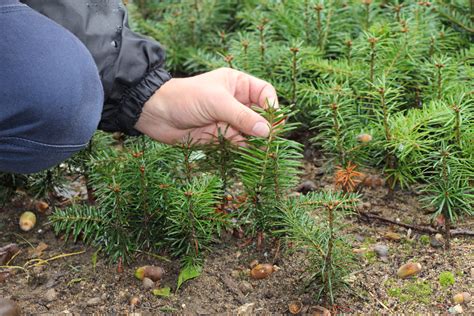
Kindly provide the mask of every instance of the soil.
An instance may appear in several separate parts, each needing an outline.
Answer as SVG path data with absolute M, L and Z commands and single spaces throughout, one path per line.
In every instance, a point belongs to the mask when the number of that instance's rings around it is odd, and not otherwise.
M 22 266 L 35 255 L 28 251 L 43 242 L 49 247 L 36 255 L 43 259 L 69 254 L 25 271 L 11 268 L 2 270 L 11 273 L 0 285 L 0 296 L 16 301 L 24 314 L 93 313 L 97 312 L 118 313 L 149 313 L 200 314 L 233 313 L 246 304 L 248 314 L 289 314 L 288 304 L 294 301 L 302 302 L 302 313 L 310 313 L 313 307 L 323 303 L 314 301 L 311 291 L 305 291 L 305 262 L 303 252 L 286 252 L 283 247 L 276 259 L 276 242 L 266 238 L 266 249 L 258 252 L 253 244 L 242 247 L 242 241 L 227 234 L 206 259 L 202 276 L 186 283 L 175 293 L 179 264 L 175 261 L 165 261 L 148 254 L 142 254 L 129 266 L 108 263 L 106 258 L 99 256 L 94 266 L 93 261 L 95 249 L 89 248 L 80 242 L 64 241 L 61 236 L 56 236 L 47 220 L 47 214 L 39 214 L 37 226 L 31 232 L 22 232 L 18 225 L 18 219 L 22 211 L 31 209 L 30 199 L 23 194 L 19 194 L 0 209 L 0 247 L 16 242 L 22 250 L 9 265 Z M 460 236 L 452 238 L 452 248 L 449 252 L 440 247 L 433 247 L 420 232 L 375 221 L 370 223 L 355 215 L 346 219 L 346 231 L 353 237 L 352 244 L 359 267 L 347 278 L 348 286 L 336 295 L 336 304 L 326 307 L 334 313 L 385 314 L 406 313 L 433 314 L 446 314 L 455 304 L 451 301 L 454 294 L 466 291 L 474 295 L 474 238 Z M 383 187 L 363 189 L 363 211 L 407 224 L 429 226 L 433 216 L 424 212 L 418 203 L 416 191 L 396 191 L 390 199 L 386 198 L 387 190 Z M 135 268 L 148 264 L 162 266 L 166 272 L 160 286 L 171 286 L 172 294 L 169 298 L 156 297 L 133 276 Z M 331 177 L 317 161 L 306 162 L 306 173 L 303 180 L 312 179 L 318 188 L 331 187 Z M 254 280 L 248 276 L 249 263 L 254 259 L 275 264 L 280 268 L 266 279 Z M 422 271 L 414 279 L 399 279 L 396 274 L 399 267 L 409 261 L 416 261 L 422 265 Z M 455 277 L 454 285 L 440 286 L 439 276 L 442 271 L 451 271 Z M 378 242 L 390 247 L 387 258 L 378 258 L 372 250 Z M 474 220 L 460 219 L 456 228 L 474 229 Z M 388 230 L 400 234 L 401 240 L 388 240 L 385 235 Z M 474 314 L 474 302 L 462 305 L 465 314 Z M 139 305 L 130 305 L 131 297 L 138 297 Z M 422 291 L 420 284 L 429 292 Z

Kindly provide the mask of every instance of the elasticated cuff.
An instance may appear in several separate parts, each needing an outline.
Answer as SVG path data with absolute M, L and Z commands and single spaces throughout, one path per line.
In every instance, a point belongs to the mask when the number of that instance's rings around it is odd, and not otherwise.
M 124 93 L 118 108 L 119 110 L 116 123 L 120 130 L 129 135 L 136 136 L 142 134 L 134 128 L 135 125 L 138 120 L 144 105 L 154 93 L 158 89 L 166 82 L 171 79 L 171 75 L 165 70 L 161 68 L 156 68 L 146 74 L 146 75 L 142 81 L 138 83 L 135 87 L 127 89 Z

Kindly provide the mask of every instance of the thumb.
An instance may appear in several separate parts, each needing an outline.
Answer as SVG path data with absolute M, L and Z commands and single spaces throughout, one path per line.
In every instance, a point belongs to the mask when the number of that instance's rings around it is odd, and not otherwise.
M 219 121 L 228 123 L 241 132 L 248 135 L 260 137 L 267 137 L 270 132 L 269 123 L 260 115 L 248 107 L 239 102 L 230 94 L 226 94 L 226 96 L 217 103 L 219 105 L 214 105 L 214 117 Z

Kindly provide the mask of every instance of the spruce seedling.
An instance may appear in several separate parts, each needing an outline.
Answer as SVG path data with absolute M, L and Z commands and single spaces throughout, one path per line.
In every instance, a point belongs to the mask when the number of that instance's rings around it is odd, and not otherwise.
M 310 274 L 306 287 L 315 288 L 314 296 L 318 301 L 321 297 L 324 302 L 333 304 L 336 292 L 345 284 L 344 279 L 348 274 L 354 264 L 351 250 L 348 246 L 346 238 L 341 232 L 342 227 L 340 218 L 353 210 L 359 198 L 353 194 L 344 194 L 329 191 L 327 192 L 312 193 L 303 197 L 288 199 L 281 209 L 278 232 L 285 234 L 287 240 L 300 249 L 308 252 L 309 263 L 307 269 Z
M 270 104 L 266 110 L 257 109 L 267 120 L 270 124 L 270 133 L 268 138 L 257 138 L 251 137 L 248 142 L 248 146 L 240 148 L 238 153 L 239 157 L 235 162 L 235 168 L 238 175 L 242 180 L 247 198 L 240 217 L 246 223 L 252 236 L 257 236 L 257 245 L 261 246 L 265 232 L 270 232 L 277 207 L 285 197 L 289 189 L 296 185 L 301 150 L 301 145 L 293 141 L 283 138 L 284 134 L 295 128 L 295 124 L 290 123 L 284 124 L 292 113 L 286 108 L 275 108 Z
M 474 169 L 471 161 L 459 157 L 459 153 L 451 146 L 443 144 L 439 152 L 435 152 L 428 156 L 425 164 L 434 170 L 425 170 L 427 185 L 423 190 L 428 196 L 421 198 L 427 205 L 435 207 L 435 211 L 434 216 L 443 215 L 445 219 L 444 235 L 446 240 L 445 245 L 446 250 L 450 250 L 450 243 L 451 237 L 450 228 L 452 223 L 461 215 L 473 215 L 474 211 L 473 207 L 474 203 L 474 193 L 471 182 L 474 178 Z

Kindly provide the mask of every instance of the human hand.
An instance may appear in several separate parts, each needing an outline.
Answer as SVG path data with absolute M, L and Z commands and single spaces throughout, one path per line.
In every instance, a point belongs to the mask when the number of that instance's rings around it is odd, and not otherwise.
M 219 127 L 225 137 L 237 144 L 246 140 L 241 133 L 253 136 L 266 137 L 269 133 L 269 124 L 262 116 L 248 107 L 254 103 L 263 108 L 267 108 L 267 101 L 272 106 L 278 106 L 276 92 L 272 85 L 262 80 L 239 71 L 228 68 L 221 68 L 216 70 L 192 77 L 172 79 L 165 83 L 145 104 L 141 115 L 135 127 L 139 131 L 161 142 L 171 144 L 181 141 L 189 136 L 198 143 L 207 143 L 213 140 L 218 134 Z

